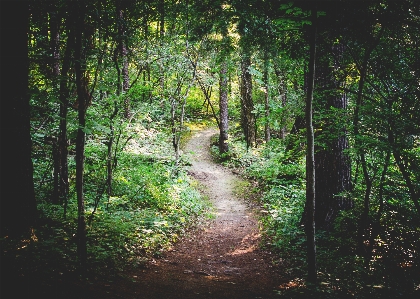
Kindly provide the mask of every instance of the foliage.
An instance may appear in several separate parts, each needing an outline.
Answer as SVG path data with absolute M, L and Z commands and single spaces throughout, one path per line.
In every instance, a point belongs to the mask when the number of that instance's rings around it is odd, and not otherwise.
M 109 199 L 101 190 L 105 182 L 105 146 L 101 140 L 88 139 L 86 150 L 86 210 L 88 221 L 88 242 L 89 270 L 97 276 L 102 270 L 112 275 L 129 264 L 135 266 L 166 249 L 174 242 L 190 227 L 205 217 L 209 204 L 199 193 L 195 182 L 188 177 L 184 166 L 178 170 L 178 175 L 174 176 L 173 156 L 164 154 L 171 152 L 167 134 L 151 129 L 147 130 L 139 124 L 125 131 L 129 134 L 135 132 L 135 137 L 130 140 L 118 158 L 118 167 L 114 173 L 113 194 Z M 33 240 L 23 241 L 24 245 L 11 243 L 6 239 L 2 240 L 2 258 L 10 258 L 16 261 L 15 266 L 26 265 L 22 269 L 36 271 L 42 266 L 42 270 L 49 276 L 59 272 L 68 274 L 77 270 L 76 243 L 77 205 L 72 191 L 65 219 L 62 205 L 51 204 L 48 200 L 38 198 L 39 222 Z M 37 182 L 44 176 L 42 164 L 36 164 L 35 178 Z M 38 197 L 50 193 L 48 185 L 38 184 Z M 12 257 L 20 248 L 21 253 L 18 258 Z
M 260 220 L 263 225 L 264 237 L 261 246 L 276 252 L 278 256 L 278 265 L 290 279 L 289 284 L 282 285 L 279 294 L 295 298 L 303 298 L 316 295 L 325 298 L 345 298 L 354 296 L 364 298 L 371 296 L 393 298 L 412 293 L 418 285 L 418 268 L 415 264 L 419 262 L 418 250 L 420 233 L 418 219 L 414 211 L 410 210 L 410 202 L 399 184 L 395 185 L 401 178 L 395 166 L 392 167 L 387 178 L 385 195 L 387 199 L 386 207 L 381 219 L 381 227 L 375 239 L 373 259 L 367 265 L 357 245 L 358 216 L 363 208 L 363 187 L 359 186 L 352 194 L 355 198 L 355 209 L 341 212 L 332 231 L 317 231 L 317 259 L 320 285 L 314 290 L 305 285 L 306 241 L 301 219 L 304 207 L 305 198 L 304 159 L 291 161 L 285 153 L 284 141 L 276 140 L 247 151 L 244 142 L 239 139 L 230 143 L 230 159 L 222 163 L 240 171 L 245 176 L 256 181 L 261 194 L 258 199 L 261 206 Z M 376 213 L 378 208 L 377 203 L 373 202 L 372 216 Z

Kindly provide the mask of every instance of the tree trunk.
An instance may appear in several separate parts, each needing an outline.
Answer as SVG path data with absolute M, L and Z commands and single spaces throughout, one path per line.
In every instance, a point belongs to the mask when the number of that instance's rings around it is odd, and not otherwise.
M 270 127 L 269 122 L 270 111 L 269 106 L 269 76 L 269 58 L 266 50 L 264 54 L 264 68 L 263 81 L 265 86 L 264 87 L 264 94 L 265 114 L 265 131 L 264 129 L 265 135 L 265 140 L 267 144 L 270 141 L 271 137 Z
M 306 204 L 305 208 L 306 214 L 306 221 L 305 226 L 307 238 L 307 249 L 308 271 L 308 281 L 311 283 L 316 283 L 317 278 L 316 255 L 315 228 L 315 194 L 316 196 L 315 176 L 316 172 L 315 167 L 314 140 L 314 132 L 312 122 L 312 107 L 314 86 L 315 70 L 316 44 L 316 29 L 317 11 L 314 7 L 311 12 L 312 16 L 312 20 L 310 44 L 309 75 L 306 108 L 305 112 L 306 118 L 307 145 L 306 164 Z
M 2 2 L 1 17 L 1 42 L 2 46 L 1 55 L 1 76 L 2 80 L 1 97 L 2 101 L 1 110 L 1 167 L 2 171 L 1 192 L 1 232 L 1 236 L 17 237 L 24 233 L 30 232 L 36 220 L 36 204 L 33 177 L 33 166 L 31 158 L 31 151 L 32 145 L 30 131 L 30 107 L 28 83 L 29 66 L 28 49 L 29 14 L 29 4 L 25 1 L 13 1 L 9 2 Z M 5 14 L 13 13 L 12 19 Z
M 130 118 L 131 114 L 130 101 L 129 97 L 125 94 L 129 88 L 129 79 L 128 66 L 127 49 L 126 30 L 124 14 L 124 7 L 122 7 L 124 2 L 120 0 L 116 0 L 116 8 L 118 27 L 118 49 L 122 62 L 121 75 L 122 73 L 122 93 L 124 97 L 124 115 L 126 119 Z
M 59 95 L 60 107 L 59 142 L 60 167 L 59 174 L 60 172 L 59 189 L 59 197 L 64 203 L 64 217 L 66 217 L 69 188 L 68 173 L 68 153 L 67 122 L 69 89 L 68 86 L 68 75 L 70 68 L 70 64 L 74 47 L 74 30 L 70 28 L 71 24 L 67 21 L 68 33 L 67 42 L 62 64 L 60 83 L 60 90 Z
M 86 112 L 89 101 L 88 82 L 85 71 L 86 71 L 86 59 L 83 48 L 85 15 L 84 14 L 84 3 L 78 3 L 79 9 L 76 9 L 77 23 L 76 21 L 75 52 L 75 66 L 77 93 L 78 109 L 78 131 L 76 141 L 76 188 L 78 207 L 78 219 L 77 238 L 78 236 L 77 250 L 79 261 L 83 269 L 86 264 L 87 258 L 86 222 L 85 215 L 84 186 L 84 158 L 85 138 Z
M 247 148 L 251 147 L 255 142 L 256 135 L 255 134 L 255 116 L 253 112 L 254 108 L 252 96 L 252 78 L 249 69 L 251 62 L 250 56 L 247 53 L 243 55 L 241 62 L 241 120 L 241 124 L 244 134 L 247 146 Z
M 49 13 L 50 51 L 51 59 L 50 63 L 51 67 L 52 80 L 54 88 L 55 89 L 59 81 L 60 70 L 60 66 L 59 62 L 60 58 L 59 45 L 60 38 L 59 31 L 61 21 L 58 14 L 55 2 L 50 2 Z M 52 154 L 54 163 L 53 176 L 53 186 L 52 203 L 57 204 L 59 203 L 60 187 L 60 174 L 61 162 L 60 158 L 61 156 L 59 152 L 60 148 L 58 140 L 54 136 L 54 140 L 52 140 Z
M 329 115 L 322 120 L 322 131 L 316 136 L 317 144 L 324 144 L 323 147 L 317 146 L 315 153 L 316 181 L 316 204 L 317 208 L 315 217 L 317 228 L 325 229 L 329 229 L 337 215 L 339 211 L 351 208 L 353 204 L 352 200 L 347 196 L 342 194 L 351 190 L 350 163 L 350 159 L 346 152 L 349 147 L 346 133 L 346 129 L 344 125 L 338 125 L 342 120 L 334 114 L 340 111 L 347 109 L 347 99 L 346 95 L 338 91 L 343 83 L 338 81 L 335 72 L 341 68 L 342 58 L 344 47 L 341 43 L 335 44 L 335 37 L 324 36 L 323 53 L 327 53 L 321 57 L 317 63 L 316 85 L 320 92 L 319 97 L 322 101 L 320 105 L 324 111 Z M 329 67 L 332 59 L 334 62 L 334 68 Z M 326 49 L 332 49 L 332 58 L 331 55 L 331 50 Z
M 51 2 L 51 9 L 49 14 L 50 18 L 50 45 L 52 64 L 51 62 L 52 74 L 55 79 L 60 75 L 60 53 L 59 49 L 60 49 L 59 45 L 60 37 L 59 31 L 60 27 L 61 19 L 59 16 L 55 2 Z
M 160 45 L 163 49 L 164 42 L 165 30 L 165 0 L 159 0 L 159 14 L 160 18 L 159 23 L 159 29 L 160 27 L 159 34 Z M 161 97 L 162 101 L 163 101 L 165 89 L 165 74 L 164 67 L 162 63 L 160 63 L 159 66 L 159 81 L 161 92 Z
M 219 104 L 220 124 L 219 151 L 221 155 L 227 153 L 229 149 L 227 141 L 228 139 L 228 85 L 227 68 L 227 64 L 224 60 L 221 65 L 220 75 L 219 88 Z
M 114 103 L 114 110 L 110 117 L 110 122 L 109 126 L 110 130 L 107 147 L 107 183 L 106 181 L 107 188 L 108 204 L 112 193 L 112 184 L 114 164 L 113 162 L 112 151 L 114 139 L 114 118 L 117 114 L 118 112 L 118 108 L 117 103 Z

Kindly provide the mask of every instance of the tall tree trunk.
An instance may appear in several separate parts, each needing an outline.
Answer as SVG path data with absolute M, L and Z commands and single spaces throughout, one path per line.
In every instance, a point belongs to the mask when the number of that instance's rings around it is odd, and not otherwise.
M 1 192 L 1 220 L 1 236 L 9 235 L 11 237 L 16 237 L 23 233 L 28 233 L 35 223 L 36 217 L 36 204 L 33 177 L 33 166 L 31 158 L 31 151 L 32 145 L 30 131 L 30 103 L 28 83 L 29 66 L 28 49 L 29 14 L 29 1 L 1 2 L 1 42 L 2 46 L 1 55 L 1 76 L 2 80 L 1 97 L 2 102 L 1 109 L 1 167 L 2 171 Z M 6 16 L 13 11 L 13 18 Z
M 122 93 L 124 96 L 124 115 L 127 119 L 131 117 L 130 101 L 129 97 L 125 94 L 129 88 L 129 79 L 128 66 L 127 47 L 126 30 L 124 14 L 124 7 L 122 7 L 124 2 L 120 0 L 116 0 L 116 10 L 118 22 L 118 49 L 122 62 L 122 66 L 121 70 L 122 76 Z
M 322 132 L 314 137 L 319 140 L 318 144 L 325 144 L 324 148 L 319 146 L 315 150 L 316 184 L 316 204 L 317 208 L 315 217 L 317 228 L 329 229 L 339 211 L 351 208 L 353 204 L 352 200 L 343 194 L 351 189 L 350 164 L 350 159 L 346 152 L 349 147 L 346 133 L 346 129 L 344 125 L 338 125 L 342 120 L 334 114 L 347 109 L 347 96 L 340 91 L 342 82 L 337 81 L 335 72 L 341 68 L 342 59 L 344 48 L 342 43 L 335 44 L 335 38 L 326 36 L 324 45 L 323 55 L 317 64 L 316 84 L 319 89 L 325 91 L 319 95 L 322 102 L 321 107 L 330 115 L 323 120 L 323 125 Z M 330 67 L 330 60 L 334 60 L 334 69 Z M 332 58 L 331 55 L 331 50 L 326 49 L 332 49 Z
M 149 84 L 151 79 L 150 65 L 149 62 L 149 34 L 150 34 L 149 29 L 149 23 L 148 17 L 149 19 L 148 11 L 144 16 L 144 32 L 145 46 L 146 60 L 146 64 L 143 73 L 143 80 L 144 84 Z M 148 89 L 147 93 L 143 93 L 143 102 L 145 102 L 145 98 L 147 97 L 147 99 L 151 100 L 151 93 Z
M 110 130 L 107 147 L 107 183 L 106 181 L 107 188 L 108 204 L 112 193 L 112 186 L 113 172 L 114 166 L 112 154 L 112 151 L 114 139 L 114 118 L 117 114 L 118 112 L 118 108 L 117 103 L 114 103 L 114 110 L 109 119 L 110 123 L 109 126 Z
M 60 178 L 59 182 L 60 186 L 59 191 L 59 197 L 64 203 L 64 217 L 66 217 L 69 190 L 68 171 L 68 149 L 67 126 L 67 122 L 69 90 L 68 85 L 69 78 L 68 76 L 72 56 L 72 52 L 74 48 L 74 29 L 70 29 L 71 24 L 67 21 L 67 26 L 68 28 L 66 48 L 63 59 L 61 71 L 59 100 L 60 106 L 59 140 L 58 141 L 59 145 L 60 165 Z
M 60 30 L 61 19 L 57 10 L 57 6 L 55 2 L 51 2 L 51 7 L 49 15 L 50 19 L 49 26 L 50 24 L 50 42 L 51 58 L 51 62 L 52 74 L 55 79 L 60 75 L 60 53 L 59 49 L 60 35 L 59 28 Z
M 226 60 L 224 60 L 221 65 L 219 85 L 219 106 L 220 124 L 219 131 L 220 129 L 219 144 L 219 151 L 221 155 L 228 152 L 229 149 L 227 141 L 228 139 L 228 86 L 227 65 Z
M 312 283 L 316 283 L 317 277 L 316 254 L 315 229 L 315 200 L 316 196 L 315 176 L 316 172 L 315 167 L 314 140 L 314 132 L 312 122 L 312 109 L 314 85 L 315 71 L 316 45 L 316 31 L 317 9 L 313 8 L 311 12 L 312 18 L 310 45 L 309 74 L 307 97 L 305 114 L 306 118 L 307 147 L 306 162 L 306 204 L 305 208 L 306 214 L 306 221 L 305 226 L 307 238 L 307 249 L 308 271 L 308 281 Z
M 60 37 L 59 32 L 60 22 L 57 11 L 56 6 L 54 2 L 51 2 L 49 8 L 49 17 L 50 47 L 50 51 L 51 59 L 50 63 L 51 67 L 52 80 L 54 88 L 56 87 L 59 80 L 60 70 L 60 66 L 59 61 L 60 57 L 59 48 L 59 41 Z M 54 136 L 52 140 L 52 144 L 53 168 L 53 186 L 52 203 L 57 204 L 59 203 L 60 175 L 60 157 L 58 139 Z
M 247 146 L 247 148 L 251 147 L 255 142 L 256 135 L 255 134 L 255 116 L 253 112 L 254 106 L 252 96 L 252 77 L 249 71 L 249 67 L 251 66 L 251 59 L 249 53 L 244 53 L 241 62 L 241 124 L 244 134 Z
M 78 131 L 76 141 L 76 188 L 78 207 L 78 223 L 77 234 L 78 240 L 77 247 L 78 257 L 83 269 L 86 264 L 87 258 L 86 222 L 85 215 L 84 186 L 84 160 L 85 138 L 86 113 L 89 100 L 88 83 L 88 79 L 86 76 L 86 61 L 84 45 L 84 34 L 85 10 L 84 3 L 78 3 L 79 9 L 75 10 L 77 16 L 75 41 L 75 66 L 77 93 L 78 109 Z
M 159 0 L 159 9 L 158 7 L 160 19 L 159 22 L 159 29 L 160 27 L 159 34 L 160 45 L 163 49 L 164 42 L 165 32 L 165 0 Z M 165 89 L 165 74 L 164 67 L 162 63 L 160 63 L 159 66 L 159 81 L 161 92 L 161 98 L 163 101 Z
M 282 95 L 281 97 L 282 107 L 285 108 L 287 103 L 287 94 L 286 79 L 286 75 L 280 71 L 280 70 L 277 65 L 276 67 L 275 65 L 275 73 L 278 79 L 278 90 L 280 95 Z M 299 132 L 299 130 L 304 128 L 305 124 L 304 123 L 304 117 L 299 115 L 296 120 L 294 125 L 292 131 L 294 130 L 295 133 Z M 280 138 L 283 139 L 286 137 L 286 127 L 284 126 L 286 118 L 283 112 L 282 114 L 281 121 L 282 127 L 280 130 Z M 296 126 L 299 122 L 300 121 L 301 121 L 302 127 L 296 130 Z M 306 94 L 307 90 L 307 89 L 304 83 L 304 90 Z M 307 74 L 305 74 L 305 79 L 307 76 Z M 297 91 L 297 86 L 296 89 Z
M 270 142 L 271 136 L 269 121 L 270 112 L 269 105 L 269 93 L 270 95 L 269 88 L 269 61 L 268 52 L 269 51 L 265 50 L 264 55 L 264 71 L 263 75 L 264 89 L 264 95 L 265 115 L 265 131 L 264 129 L 265 135 L 265 140 L 268 144 L 269 140 Z

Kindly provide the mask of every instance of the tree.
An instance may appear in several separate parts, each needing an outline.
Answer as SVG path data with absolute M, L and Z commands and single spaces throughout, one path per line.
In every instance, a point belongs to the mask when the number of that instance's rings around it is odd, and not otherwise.
M 117 29 L 118 38 L 117 36 L 118 44 L 118 53 L 121 58 L 122 62 L 121 74 L 122 72 L 122 87 L 118 86 L 118 93 L 121 87 L 122 92 L 124 96 L 124 114 L 127 119 L 130 117 L 130 101 L 128 96 L 126 93 L 129 89 L 129 76 L 127 50 L 126 21 L 124 16 L 125 12 L 124 7 L 125 1 L 120 0 L 116 0 L 116 5 L 117 25 L 118 31 Z M 118 70 L 118 75 L 120 73 L 117 61 L 116 63 Z M 120 82 L 120 75 L 117 81 Z
M 33 166 L 31 158 L 30 111 L 28 81 L 29 69 L 28 46 L 29 12 L 29 2 L 25 1 L 3 3 L 1 9 L 1 63 L 2 81 L 1 98 L 2 102 L 1 113 L 1 167 L 2 171 L 1 194 L 1 235 L 15 237 L 27 232 L 35 225 L 37 211 L 35 197 L 33 178 Z M 8 18 L 7 14 L 13 11 L 13 19 Z
M 316 255 L 315 230 L 316 184 L 316 178 L 314 144 L 314 131 L 312 121 L 312 106 L 314 89 L 316 54 L 316 36 L 317 10 L 315 6 L 311 12 L 311 18 L 312 22 L 310 36 L 310 56 L 308 66 L 309 71 L 308 78 L 308 87 L 305 113 L 306 117 L 307 152 L 306 157 L 306 204 L 305 208 L 307 213 L 305 226 L 307 237 L 307 249 L 308 271 L 308 282 L 315 283 L 317 278 Z
M 241 108 L 241 124 L 243 132 L 245 137 L 246 143 L 248 148 L 252 146 L 256 143 L 256 129 L 253 98 L 252 95 L 252 76 L 249 69 L 251 65 L 251 60 L 250 53 L 245 49 L 246 45 L 243 45 L 243 51 L 241 61 L 241 77 L 240 86 Z
M 77 233 L 78 243 L 77 249 L 79 261 L 83 269 L 87 260 L 86 220 L 85 217 L 84 179 L 85 139 L 86 117 L 87 109 L 91 101 L 91 96 L 89 90 L 89 77 L 86 71 L 86 58 L 90 37 L 86 21 L 87 8 L 85 3 L 78 1 L 73 8 L 72 16 L 75 23 L 75 68 L 77 95 L 78 125 L 76 144 L 76 188 L 78 207 L 78 220 Z
M 228 78 L 227 74 L 228 70 L 226 61 L 222 61 L 220 70 L 219 87 L 219 107 L 220 123 L 219 127 L 220 132 L 219 137 L 219 153 L 222 155 L 228 152 L 229 148 L 227 141 L 228 141 L 228 127 L 229 129 L 228 122 Z
M 329 229 L 339 211 L 351 208 L 353 204 L 352 200 L 345 193 L 351 189 L 350 167 L 350 160 L 347 151 L 349 147 L 346 127 L 342 120 L 347 108 L 347 95 L 342 91 L 343 79 L 343 58 L 345 47 L 342 41 L 342 35 L 341 28 L 337 25 L 340 9 L 337 3 L 319 9 L 327 11 L 327 15 L 320 24 L 319 33 L 323 42 L 318 44 L 321 55 L 318 55 L 315 83 L 317 111 L 321 114 L 316 128 L 319 133 L 315 135 L 315 141 L 317 145 L 315 149 L 316 185 L 316 210 L 315 219 L 317 228 L 324 229 Z

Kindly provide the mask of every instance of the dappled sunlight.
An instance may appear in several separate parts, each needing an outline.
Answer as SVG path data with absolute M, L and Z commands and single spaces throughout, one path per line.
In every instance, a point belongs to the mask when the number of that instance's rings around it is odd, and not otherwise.
M 252 234 L 247 234 L 241 241 L 239 247 L 234 250 L 231 252 L 227 253 L 228 256 L 233 256 L 247 254 L 253 252 L 258 248 L 258 244 L 257 240 L 259 240 L 262 234 L 258 233 L 250 233 Z

